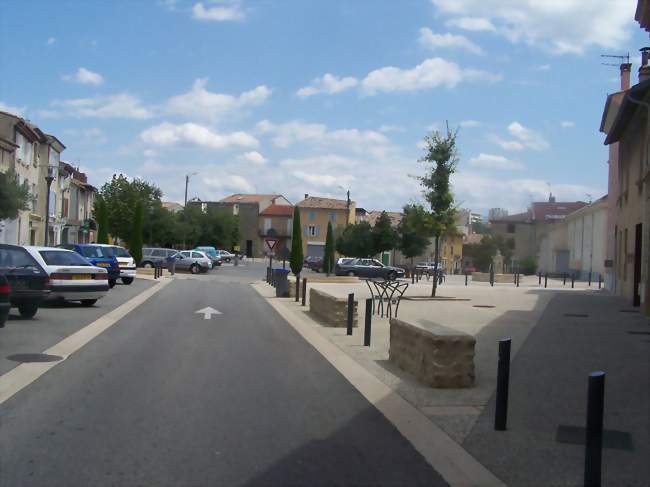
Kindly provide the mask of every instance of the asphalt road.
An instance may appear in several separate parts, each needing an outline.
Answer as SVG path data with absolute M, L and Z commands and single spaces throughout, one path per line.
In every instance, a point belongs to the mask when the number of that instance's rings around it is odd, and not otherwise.
M 388 421 L 282 319 L 246 284 L 236 281 L 237 274 L 243 280 L 260 278 L 257 264 L 243 271 L 225 267 L 202 279 L 174 281 L 112 327 L 0 406 L 0 486 L 81 486 L 190 485 L 194 486 L 245 485 L 447 485 Z M 194 312 L 210 305 L 224 314 L 207 319 Z

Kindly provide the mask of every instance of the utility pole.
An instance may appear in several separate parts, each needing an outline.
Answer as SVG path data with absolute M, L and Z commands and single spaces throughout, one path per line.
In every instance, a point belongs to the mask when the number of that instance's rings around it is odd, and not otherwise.
M 350 192 L 351 191 L 347 190 L 347 206 L 346 204 L 347 209 L 347 213 L 346 226 L 349 225 L 350 221 L 349 222 L 350 216 L 350 207 L 351 203 L 350 196 Z
M 185 179 L 185 191 L 184 196 L 183 217 L 183 221 L 185 225 L 187 221 L 186 215 L 186 211 L 188 191 L 189 180 L 190 176 L 198 174 L 195 172 L 191 174 L 186 174 Z M 187 248 L 186 247 L 186 229 L 184 224 L 183 227 L 183 249 Z
M 49 219 L 50 203 L 51 185 L 54 179 L 54 166 L 48 166 L 47 176 L 45 178 L 47 186 L 46 208 L 45 215 L 45 225 L 44 246 L 48 247 L 49 234 Z

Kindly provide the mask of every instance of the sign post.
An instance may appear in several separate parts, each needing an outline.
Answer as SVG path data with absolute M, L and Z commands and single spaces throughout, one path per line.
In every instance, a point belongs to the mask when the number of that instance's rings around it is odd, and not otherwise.
M 272 258 L 273 260 L 274 249 L 280 239 L 273 237 L 267 237 L 266 236 L 265 241 L 266 244 L 269 249 L 269 267 L 272 271 Z

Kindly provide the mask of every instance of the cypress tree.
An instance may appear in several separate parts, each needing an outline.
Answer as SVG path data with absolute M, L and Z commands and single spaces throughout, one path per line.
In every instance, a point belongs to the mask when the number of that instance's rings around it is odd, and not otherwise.
M 333 229 L 330 220 L 328 223 L 327 231 L 325 248 L 323 262 L 323 271 L 327 273 L 328 276 L 334 269 L 334 252 Z
M 292 238 L 290 258 L 290 267 L 293 273 L 297 276 L 300 274 L 303 267 L 304 259 L 302 244 L 300 213 L 299 206 L 294 206 Z

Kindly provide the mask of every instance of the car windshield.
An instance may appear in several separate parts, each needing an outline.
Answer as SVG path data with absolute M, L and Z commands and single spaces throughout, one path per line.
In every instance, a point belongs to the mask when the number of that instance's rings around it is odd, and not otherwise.
M 90 263 L 76 252 L 61 250 L 41 250 L 39 253 L 47 265 L 60 265 L 83 266 L 91 266 Z
M 114 246 L 110 247 L 104 247 L 108 256 L 111 256 L 125 258 L 131 258 L 131 255 L 129 253 L 125 248 L 117 246 Z
M 108 251 L 108 247 L 94 246 L 80 246 L 81 253 L 84 257 L 91 258 L 107 258 L 112 256 L 112 252 Z
M 23 268 L 38 267 L 36 260 L 24 249 L 20 248 L 0 248 L 0 268 L 9 269 L 25 267 Z
M 196 250 L 203 252 L 209 256 L 217 256 L 217 252 L 215 249 L 207 248 L 199 248 Z

